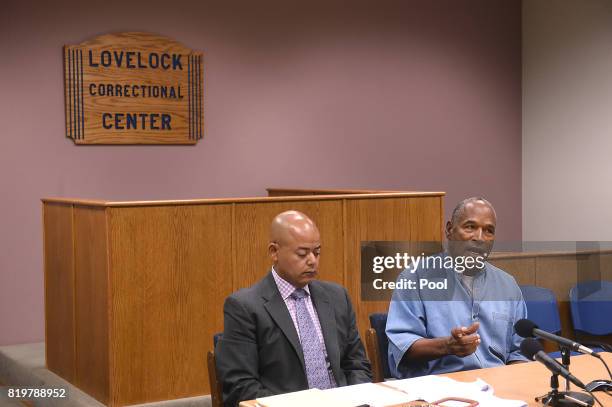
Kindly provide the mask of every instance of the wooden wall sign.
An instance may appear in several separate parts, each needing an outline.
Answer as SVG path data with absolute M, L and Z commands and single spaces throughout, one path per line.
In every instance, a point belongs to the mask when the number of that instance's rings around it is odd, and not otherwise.
M 76 144 L 195 144 L 203 135 L 203 80 L 202 53 L 196 52 L 171 39 L 143 32 L 127 32 L 99 36 L 79 44 L 64 46 L 66 133 Z

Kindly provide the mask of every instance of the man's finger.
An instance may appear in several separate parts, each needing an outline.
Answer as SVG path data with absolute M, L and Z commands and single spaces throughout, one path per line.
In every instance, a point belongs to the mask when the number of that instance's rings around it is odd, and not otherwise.
M 469 335 L 473 334 L 474 333 L 478 330 L 479 326 L 479 322 L 474 322 L 473 324 L 466 328 L 464 328 L 463 333 Z
M 465 335 L 464 334 L 463 331 L 467 328 L 463 327 L 456 327 L 452 329 L 451 330 L 451 335 L 455 338 L 460 338 Z
M 476 343 L 480 343 L 480 337 L 477 333 L 472 335 L 465 335 L 460 338 L 457 339 L 457 342 L 463 346 L 467 345 L 471 345 Z

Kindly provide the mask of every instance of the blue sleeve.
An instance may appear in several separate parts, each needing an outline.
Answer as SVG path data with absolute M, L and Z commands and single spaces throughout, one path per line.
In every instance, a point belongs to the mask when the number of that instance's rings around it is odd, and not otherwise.
M 416 294 L 411 293 L 405 296 L 407 290 L 402 290 L 396 289 L 390 304 L 386 328 L 386 333 L 389 340 L 389 352 L 388 356 L 390 371 L 394 377 L 401 378 L 405 376 L 402 371 L 399 365 L 405 353 L 412 345 L 415 341 L 426 337 L 425 313 L 423 303 Z

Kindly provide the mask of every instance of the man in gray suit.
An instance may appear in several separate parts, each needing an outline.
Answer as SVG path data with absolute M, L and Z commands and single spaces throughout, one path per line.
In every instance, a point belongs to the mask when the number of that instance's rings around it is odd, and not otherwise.
M 333 283 L 316 280 L 321 247 L 319 231 L 313 221 L 301 212 L 287 211 L 276 216 L 272 222 L 268 250 L 274 265 L 269 274 L 252 287 L 238 291 L 226 299 L 224 307 L 224 333 L 217 349 L 217 368 L 223 387 L 223 397 L 225 406 L 236 406 L 240 401 L 316 387 L 322 389 L 371 381 L 370 365 L 367 359 L 359 336 L 351 303 L 345 288 Z

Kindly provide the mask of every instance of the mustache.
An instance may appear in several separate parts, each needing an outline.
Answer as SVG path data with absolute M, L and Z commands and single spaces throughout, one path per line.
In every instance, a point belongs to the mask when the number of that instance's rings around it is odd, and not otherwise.
M 480 254 L 485 254 L 489 252 L 489 247 L 488 247 L 485 245 L 466 245 L 464 248 L 465 250 Z
M 449 241 L 449 246 L 454 248 L 462 252 L 470 252 L 485 256 L 489 254 L 492 249 L 493 245 L 492 243 L 481 243 L 462 241 Z

